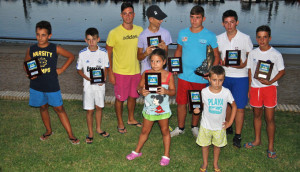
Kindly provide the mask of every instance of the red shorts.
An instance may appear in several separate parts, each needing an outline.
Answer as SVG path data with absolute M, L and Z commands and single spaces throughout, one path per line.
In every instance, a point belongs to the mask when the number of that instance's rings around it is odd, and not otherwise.
M 269 86 L 267 87 L 263 87 L 257 88 L 251 87 L 250 90 L 250 100 L 249 102 L 252 107 L 260 107 L 264 106 L 268 108 L 274 108 L 277 104 L 277 90 L 276 86 Z
M 190 90 L 201 90 L 207 86 L 207 84 L 202 84 L 190 82 L 183 80 L 178 78 L 178 82 L 177 93 L 176 100 L 177 104 L 187 104 L 188 102 L 188 95 L 187 91 Z
M 123 101 L 127 100 L 128 97 L 137 98 L 139 97 L 139 94 L 137 92 L 137 88 L 139 84 L 141 77 L 141 75 L 140 74 L 132 75 L 123 75 L 114 73 L 116 83 L 115 81 L 114 89 L 115 95 L 115 96 L 118 100 Z

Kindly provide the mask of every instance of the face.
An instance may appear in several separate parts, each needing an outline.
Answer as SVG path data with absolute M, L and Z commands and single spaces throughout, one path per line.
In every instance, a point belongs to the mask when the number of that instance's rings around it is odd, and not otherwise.
M 226 17 L 223 22 L 222 25 L 226 28 L 224 29 L 228 32 L 232 32 L 236 31 L 236 27 L 238 26 L 239 22 L 234 19 L 236 18 L 232 17 Z
M 150 17 L 149 20 L 150 24 L 156 27 L 160 27 L 160 26 L 163 21 L 164 20 L 160 20 L 153 18 L 155 17 Z
M 153 100 L 153 104 L 157 106 L 159 105 L 159 100 L 158 100 L 154 98 Z
M 48 30 L 46 29 L 37 28 L 36 31 L 36 38 L 38 42 L 38 44 L 39 46 L 48 45 L 48 40 L 51 38 L 52 34 L 49 35 L 48 32 Z
M 269 47 L 269 42 L 271 41 L 271 37 L 269 36 L 268 32 L 264 31 L 259 31 L 256 36 L 256 40 L 259 46 L 260 47 L 262 48 Z
M 204 22 L 206 18 L 204 16 L 203 18 L 201 14 L 197 15 L 190 15 L 190 20 L 192 29 L 193 28 L 200 28 L 202 27 L 202 23 Z
M 100 36 L 99 38 L 96 34 L 95 36 L 87 35 L 85 39 L 85 42 L 90 46 L 88 47 L 93 48 L 97 47 L 97 44 L 100 40 Z
M 163 66 L 166 62 L 166 60 L 163 60 L 160 56 L 156 55 L 152 55 L 150 63 L 151 63 L 151 66 L 154 71 L 159 71 L 163 69 Z
M 123 23 L 130 24 L 134 23 L 133 22 L 133 21 L 135 14 L 132 8 L 131 7 L 127 7 L 129 8 L 124 9 L 121 14 L 122 20 L 123 18 Z
M 224 77 L 226 76 L 222 75 L 212 74 L 212 76 L 210 77 L 208 77 L 210 83 L 210 87 L 211 86 L 213 90 L 221 90 L 224 80 Z

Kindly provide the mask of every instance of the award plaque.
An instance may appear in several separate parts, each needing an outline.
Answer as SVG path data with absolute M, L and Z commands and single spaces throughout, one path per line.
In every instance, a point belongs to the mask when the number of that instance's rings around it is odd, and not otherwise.
M 104 70 L 99 68 L 90 68 L 90 77 L 91 81 L 90 79 L 91 84 L 97 84 L 106 82 L 104 80 Z
M 181 73 L 183 72 L 182 67 L 182 61 L 181 57 L 169 57 L 168 60 L 168 66 L 169 72 L 174 72 Z
M 148 48 L 150 46 L 152 46 L 158 47 L 158 44 L 161 43 L 161 36 L 159 35 L 160 36 L 155 36 L 147 37 Z
M 240 65 L 241 55 L 241 50 L 226 50 L 225 65 L 226 66 L 238 66 Z
M 197 75 L 204 76 L 206 75 L 204 74 L 207 74 L 213 65 L 214 61 L 214 54 L 213 49 L 209 44 L 206 48 L 206 59 L 202 62 L 201 66 L 200 66 L 194 71 Z
M 259 60 L 257 64 L 256 70 L 254 76 L 254 78 L 259 79 L 264 79 L 269 80 L 271 75 L 274 63 L 273 63 L 269 61 L 265 61 Z
M 151 93 L 156 93 L 158 89 L 157 87 L 161 86 L 161 73 L 145 73 L 145 89 L 149 91 Z
M 42 73 L 39 61 L 36 57 L 35 59 L 32 59 L 24 62 L 25 68 L 29 78 L 31 78 L 35 76 L 41 75 Z
M 193 113 L 193 111 L 195 108 L 199 108 L 200 109 L 200 113 L 201 112 L 203 108 L 202 106 L 201 91 L 199 90 L 188 90 L 188 94 L 189 106 L 189 112 Z

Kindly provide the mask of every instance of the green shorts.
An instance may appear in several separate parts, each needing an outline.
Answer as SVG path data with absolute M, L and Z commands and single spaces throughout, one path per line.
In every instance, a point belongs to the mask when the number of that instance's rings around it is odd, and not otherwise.
M 203 146 L 203 147 L 208 146 L 212 144 L 217 147 L 223 147 L 227 145 L 226 129 L 218 130 L 210 130 L 205 128 L 201 126 L 200 125 L 199 133 L 196 142 L 198 145 Z

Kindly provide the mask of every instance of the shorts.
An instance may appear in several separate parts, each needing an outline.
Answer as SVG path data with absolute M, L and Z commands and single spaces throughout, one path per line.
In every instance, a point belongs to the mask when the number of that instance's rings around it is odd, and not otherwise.
M 187 104 L 188 102 L 188 95 L 187 91 L 190 90 L 201 90 L 207 86 L 207 84 L 204 84 L 189 82 L 178 78 L 178 85 L 176 99 L 177 104 Z
M 236 103 L 238 109 L 244 109 L 245 107 L 248 103 L 248 99 L 249 83 L 248 77 L 237 78 L 231 77 L 225 77 L 225 79 L 223 85 L 224 87 L 228 88 L 231 92 Z
M 114 88 L 115 96 L 119 101 L 123 101 L 127 100 L 128 97 L 137 98 L 139 97 L 139 94 L 137 92 L 137 88 L 139 84 L 141 77 L 141 75 L 140 74 L 132 75 L 123 75 L 114 73 L 116 84 L 115 82 Z
M 252 107 L 256 107 L 260 108 L 260 107 L 264 106 L 268 108 L 274 108 L 277 104 L 277 87 L 275 86 L 270 86 L 266 87 L 261 87 L 257 88 L 251 87 L 250 90 L 250 104 Z
M 43 92 L 35 90 L 30 88 L 30 92 L 29 105 L 35 107 L 40 107 L 47 104 L 54 107 L 58 107 L 63 105 L 62 96 L 61 97 L 61 92 L 60 90 L 55 92 Z
M 95 109 L 95 105 L 101 108 L 105 107 L 104 106 L 105 90 L 86 90 L 84 91 L 83 92 L 83 109 L 87 110 L 91 110 Z
M 196 142 L 199 146 L 203 146 L 204 147 L 208 146 L 212 144 L 217 147 L 223 147 L 227 145 L 226 129 L 218 130 L 210 130 L 205 128 L 201 126 L 200 125 L 199 133 Z

